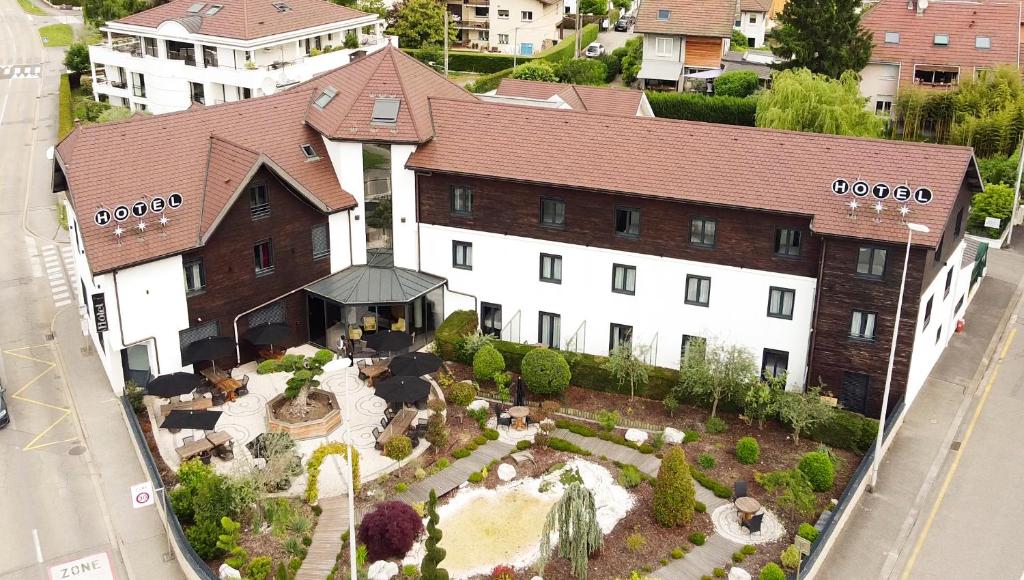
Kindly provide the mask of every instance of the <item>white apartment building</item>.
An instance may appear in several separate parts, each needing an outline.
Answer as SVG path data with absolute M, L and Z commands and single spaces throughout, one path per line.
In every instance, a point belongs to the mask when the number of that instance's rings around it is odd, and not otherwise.
M 741 0 L 739 19 L 734 23 L 734 27 L 744 34 L 748 40 L 747 48 L 759 48 L 764 45 L 765 35 L 769 27 L 768 15 L 770 8 L 770 0 Z
M 342 65 L 398 39 L 383 36 L 384 22 L 373 14 L 368 14 L 323 0 L 175 0 L 107 24 L 101 28 L 106 41 L 90 47 L 94 99 L 115 105 L 157 114 L 187 109 L 194 104 L 212 105 L 271 94 Z
M 559 31 L 558 26 L 564 15 L 563 0 L 491 0 L 488 17 L 490 46 L 498 48 L 501 53 L 531 56 L 557 43 L 559 39 Z

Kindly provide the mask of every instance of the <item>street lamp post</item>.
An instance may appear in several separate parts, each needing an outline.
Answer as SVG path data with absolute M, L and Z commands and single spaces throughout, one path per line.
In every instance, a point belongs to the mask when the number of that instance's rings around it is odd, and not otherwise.
M 873 492 L 876 487 L 886 420 L 886 414 L 890 392 L 902 307 L 913 232 L 927 233 L 931 230 L 925 225 L 913 223 L 907 223 L 908 231 L 907 243 L 895 318 L 893 334 L 891 343 L 888 363 L 878 430 L 873 458 L 869 491 Z

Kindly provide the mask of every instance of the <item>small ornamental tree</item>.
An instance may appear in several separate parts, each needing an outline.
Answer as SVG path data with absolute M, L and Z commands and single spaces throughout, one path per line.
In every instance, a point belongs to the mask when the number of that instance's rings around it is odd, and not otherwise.
M 684 396 L 689 395 L 707 402 L 711 407 L 710 417 L 716 417 L 718 405 L 722 400 L 729 400 L 745 390 L 757 378 L 757 366 L 750 351 L 740 346 L 720 344 L 704 341 L 703 348 L 696 344 L 687 348 L 683 358 L 679 386 Z
M 521 368 L 523 378 L 532 392 L 541 395 L 561 395 L 569 384 L 571 373 L 568 364 L 562 354 L 556 350 L 544 348 L 536 348 L 527 353 L 522 359 Z
M 445 423 L 445 418 L 442 413 L 435 411 L 428 420 L 425 438 L 433 447 L 435 454 L 439 453 L 446 445 L 449 437 L 449 430 Z
M 284 395 L 288 398 L 293 399 L 292 410 L 295 415 L 305 417 L 309 411 L 308 397 L 310 390 L 319 387 L 320 383 L 317 377 L 323 374 L 323 366 L 334 359 L 334 355 L 330 350 L 320 349 L 313 357 L 305 357 L 296 363 L 292 377 L 288 379 Z
M 693 518 L 695 502 L 695 489 L 689 466 L 686 460 L 685 453 L 681 447 L 675 446 L 665 453 L 655 483 L 652 504 L 653 514 L 656 521 L 664 527 L 674 527 L 688 524 Z
M 547 517 L 541 533 L 539 566 L 542 576 L 545 564 L 550 560 L 552 554 L 551 535 L 557 532 L 559 555 L 570 560 L 573 575 L 582 580 L 586 580 L 589 555 L 603 546 L 603 536 L 597 520 L 596 507 L 592 493 L 575 480 L 567 486 L 562 496 L 551 509 Z
M 473 357 L 473 367 L 474 375 L 478 381 L 492 380 L 495 374 L 505 370 L 505 362 L 500 352 L 492 346 L 486 345 L 477 350 Z
M 408 552 L 424 529 L 420 517 L 412 507 L 401 501 L 388 501 L 377 505 L 375 510 L 364 516 L 358 528 L 357 537 L 359 543 L 366 545 L 368 552 L 368 560 L 374 562 L 379 560 L 404 557 Z
M 420 575 L 422 580 L 448 580 L 449 576 L 446 570 L 438 567 L 446 555 L 446 551 L 438 545 L 443 537 L 442 531 L 437 526 L 439 519 L 436 509 L 437 499 L 435 491 L 431 489 L 426 506 L 428 521 L 426 528 L 427 536 L 425 544 L 425 553 L 420 568 Z
M 794 444 L 798 444 L 800 435 L 809 432 L 816 425 L 830 419 L 836 410 L 821 400 L 820 387 L 811 387 L 804 393 L 782 393 L 779 397 L 775 406 L 780 419 L 793 429 Z
M 77 42 L 71 44 L 68 48 L 64 60 L 64 65 L 67 70 L 73 73 L 81 74 L 90 71 L 90 60 L 88 47 L 85 43 Z
M 714 95 L 721 96 L 746 97 L 751 95 L 758 89 L 758 76 L 756 72 L 752 71 L 741 71 L 725 72 L 713 81 Z
M 778 396 L 784 391 L 788 376 L 784 373 L 779 376 L 764 375 L 760 380 L 753 382 L 744 396 L 743 405 L 744 415 L 749 423 L 756 422 L 759 429 L 763 429 L 764 422 L 775 412 L 775 406 Z
M 629 387 L 631 402 L 634 398 L 637 387 L 641 389 L 648 383 L 650 366 L 643 360 L 649 350 L 646 345 L 638 345 L 634 348 L 631 343 L 620 343 L 613 348 L 607 361 L 602 365 L 603 369 L 610 372 L 622 388 Z
M 393 18 L 388 28 L 388 33 L 399 37 L 400 45 L 405 48 L 417 48 L 428 45 L 441 46 L 445 44 L 444 22 L 446 5 L 430 0 L 408 0 L 393 7 Z M 453 40 L 457 33 L 454 20 L 449 18 L 448 39 Z

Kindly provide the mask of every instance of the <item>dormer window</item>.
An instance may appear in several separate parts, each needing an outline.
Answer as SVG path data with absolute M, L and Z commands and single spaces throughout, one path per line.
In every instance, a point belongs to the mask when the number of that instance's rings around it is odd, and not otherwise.
M 314 148 L 309 144 L 301 144 L 301 149 L 306 159 L 311 161 L 320 159 Z
M 393 125 L 397 123 L 397 117 L 400 106 L 400 100 L 393 98 L 386 98 L 380 97 L 375 100 L 372 114 L 371 123 L 378 124 L 384 124 Z
M 318 108 L 323 109 L 329 104 L 336 94 L 337 90 L 330 86 L 323 89 L 323 91 L 316 99 L 314 103 Z
M 991 49 L 991 37 L 985 36 L 977 36 L 975 42 L 975 47 L 979 49 Z
M 900 44 L 900 32 L 885 32 L 885 44 Z
M 670 17 L 671 11 L 667 9 L 659 9 L 657 15 L 657 19 L 661 21 L 667 21 Z
M 200 12 L 204 7 L 205 9 L 206 4 L 202 2 L 191 4 L 187 11 L 187 12 L 191 14 L 196 14 Z
M 272 4 L 277 11 L 277 12 L 282 13 L 290 11 L 291 9 L 286 3 L 282 2 L 276 2 Z
M 215 4 L 210 6 L 210 7 L 206 12 L 206 16 L 211 16 L 219 12 L 223 7 L 224 6 L 217 4 Z
M 949 34 L 935 34 L 933 38 L 933 44 L 936 46 L 949 46 Z

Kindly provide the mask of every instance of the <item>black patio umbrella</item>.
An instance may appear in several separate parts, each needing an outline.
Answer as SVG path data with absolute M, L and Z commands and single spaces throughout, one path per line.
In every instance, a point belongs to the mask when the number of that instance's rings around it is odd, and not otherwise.
M 397 331 L 383 330 L 375 333 L 366 338 L 366 346 L 379 352 L 393 352 L 411 346 L 412 342 L 412 336 L 405 332 Z
M 222 358 L 234 355 L 236 346 L 232 338 L 224 336 L 214 336 L 195 341 L 187 345 L 183 351 L 183 359 L 182 364 L 191 364 L 197 361 L 202 361 L 206 360 L 213 361 L 218 358 Z
M 162 397 L 172 397 L 192 392 L 197 388 L 202 385 L 203 378 L 194 374 L 182 372 L 176 372 L 169 374 L 160 376 L 150 380 L 146 388 L 146 394 Z
M 427 381 L 417 377 L 399 376 L 389 378 L 375 384 L 375 394 L 389 403 L 402 403 L 419 401 L 428 397 L 430 385 Z
M 246 445 L 254 458 L 268 458 L 273 450 L 278 447 L 284 450 L 294 448 L 294 441 L 286 433 L 269 433 L 265 432 L 258 435 Z
M 292 337 L 292 330 L 288 323 L 281 322 L 271 322 L 257 325 L 252 327 L 245 333 L 244 338 L 253 345 L 262 346 L 272 346 L 287 341 Z
M 169 413 L 160 426 L 161 428 L 178 429 L 213 430 L 221 415 L 222 411 L 194 410 L 174 410 Z
M 420 352 L 413 352 L 397 356 L 389 363 L 389 369 L 393 376 L 409 376 L 416 377 L 431 373 L 438 370 L 442 364 L 442 360 L 433 354 Z

